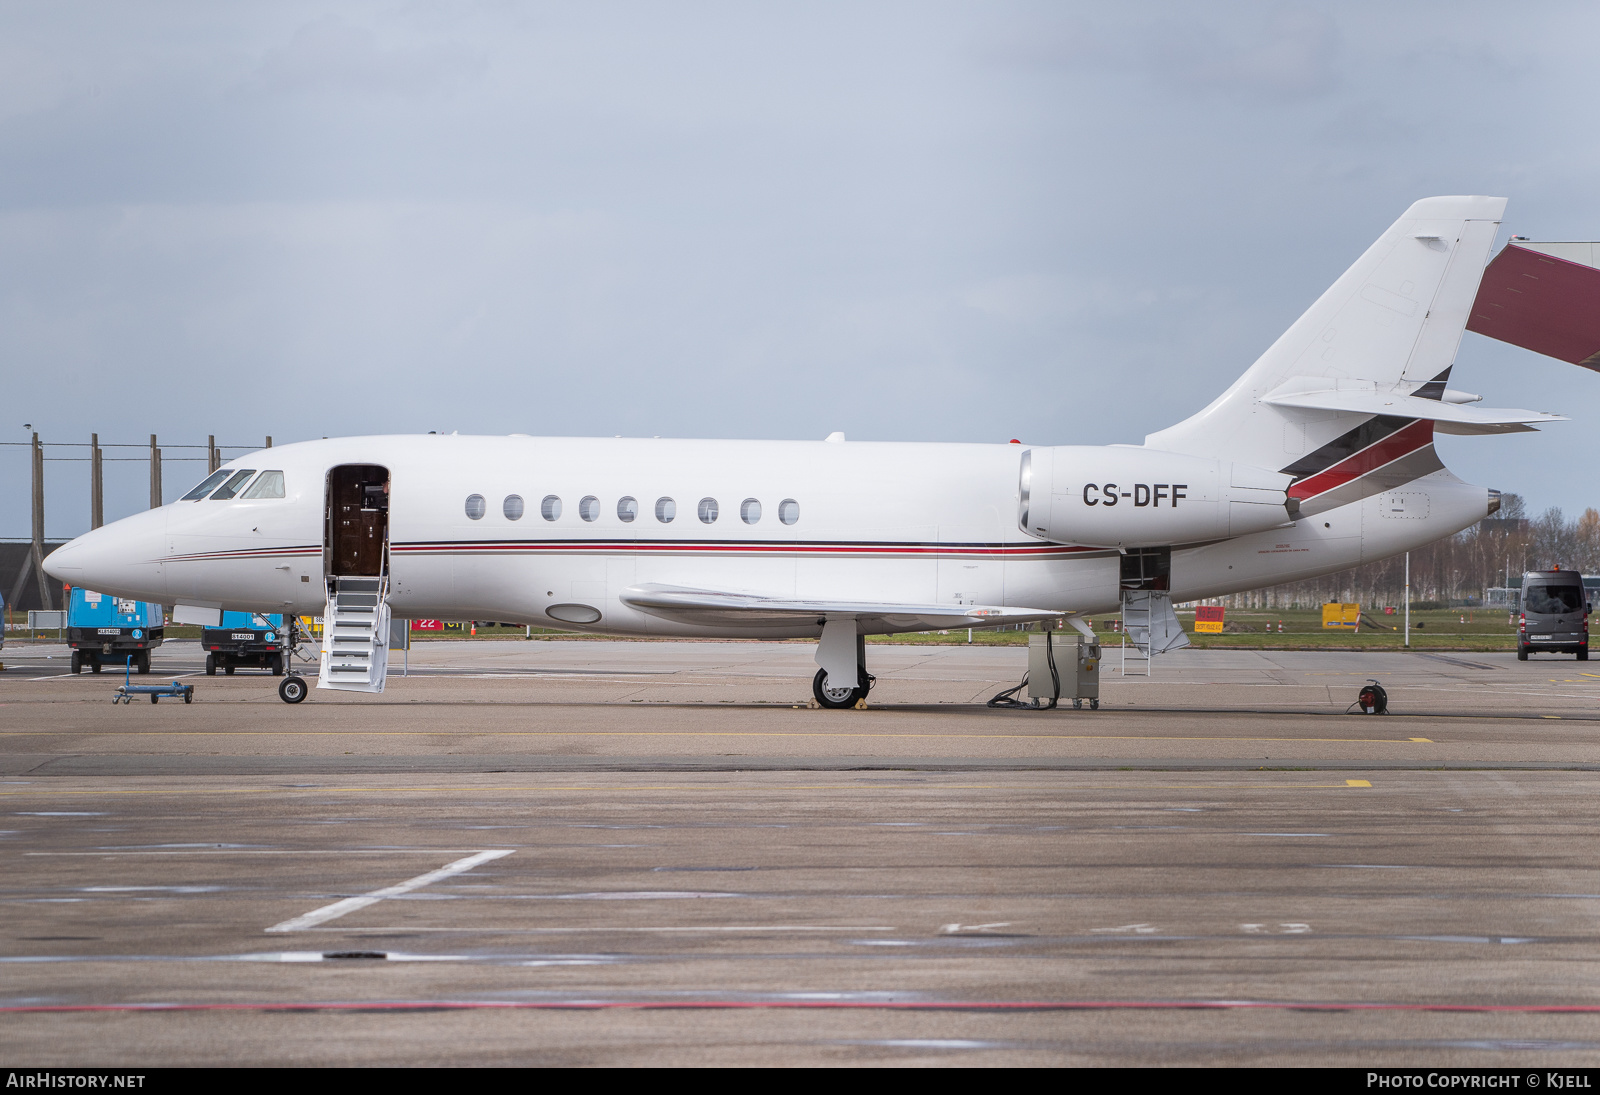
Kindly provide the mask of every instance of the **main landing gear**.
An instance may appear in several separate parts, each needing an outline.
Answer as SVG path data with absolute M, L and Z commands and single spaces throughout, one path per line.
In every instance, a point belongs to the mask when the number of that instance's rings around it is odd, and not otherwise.
M 856 662 L 855 681 L 853 685 L 841 686 L 832 679 L 826 668 L 819 669 L 813 680 L 813 696 L 821 707 L 829 709 L 845 709 L 854 707 L 864 700 L 875 683 L 876 678 L 867 672 L 865 661 L 865 636 L 856 636 Z M 850 625 L 853 631 L 853 620 Z

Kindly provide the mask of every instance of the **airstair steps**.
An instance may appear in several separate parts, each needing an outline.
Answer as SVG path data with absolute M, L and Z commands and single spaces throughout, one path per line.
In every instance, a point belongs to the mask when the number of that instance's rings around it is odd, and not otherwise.
M 329 596 L 324 615 L 319 687 L 375 693 L 382 692 L 386 678 L 390 613 L 387 603 L 387 580 L 382 577 L 336 577 L 329 580 Z

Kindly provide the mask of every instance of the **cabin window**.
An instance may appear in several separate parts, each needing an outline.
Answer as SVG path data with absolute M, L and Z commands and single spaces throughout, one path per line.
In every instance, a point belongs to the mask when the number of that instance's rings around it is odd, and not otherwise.
M 779 506 L 778 513 L 780 522 L 785 525 L 794 525 L 799 520 L 799 507 L 797 501 L 793 499 L 784 499 Z
M 486 512 L 486 498 L 480 494 L 472 494 L 465 500 L 465 513 L 468 518 L 475 521 L 483 518 Z
M 658 521 L 662 523 L 670 523 L 675 519 L 676 511 L 675 501 L 670 497 L 663 497 L 658 499 L 655 505 L 655 514 Z
M 254 469 L 240 470 L 211 496 L 211 500 L 225 500 L 233 498 L 245 484 L 255 473 Z
M 617 509 L 617 518 L 624 523 L 632 523 L 638 515 L 638 503 L 636 499 L 630 496 L 626 496 L 618 500 Z
M 503 514 L 507 520 L 516 521 L 521 519 L 525 512 L 525 505 L 524 500 L 520 495 L 510 494 L 503 501 Z
M 549 495 L 542 498 L 540 509 L 541 516 L 547 521 L 553 522 L 560 517 L 562 510 L 562 501 L 559 496 Z
M 708 497 L 700 500 L 697 509 L 697 514 L 700 521 L 706 524 L 712 524 L 718 519 L 719 509 L 717 501 L 713 498 Z
M 740 512 L 741 519 L 745 524 L 753 525 L 760 522 L 762 511 L 760 500 L 753 498 L 747 498 L 741 503 Z
M 598 498 L 592 495 L 583 497 L 579 503 L 579 515 L 584 522 L 594 522 L 600 516 L 601 506 Z
M 202 499 L 232 474 L 231 469 L 215 471 L 201 483 L 179 500 L 197 500 Z
M 284 473 L 280 470 L 263 471 L 259 478 L 240 496 L 244 499 L 281 499 L 285 497 L 285 486 Z

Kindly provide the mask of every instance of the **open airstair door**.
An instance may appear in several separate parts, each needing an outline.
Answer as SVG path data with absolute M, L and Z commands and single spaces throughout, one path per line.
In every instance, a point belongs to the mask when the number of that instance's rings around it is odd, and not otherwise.
M 388 568 L 389 472 L 378 465 L 344 465 L 331 468 L 327 479 L 324 552 L 327 601 L 324 618 L 319 687 L 376 693 L 383 691 L 386 676 L 390 614 L 387 598 L 389 577 Z

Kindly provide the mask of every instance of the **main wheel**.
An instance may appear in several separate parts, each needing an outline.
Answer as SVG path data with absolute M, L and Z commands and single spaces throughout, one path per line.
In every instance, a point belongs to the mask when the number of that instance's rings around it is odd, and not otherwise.
M 209 676 L 216 676 L 216 659 L 214 654 L 207 654 L 205 662 L 205 673 Z
M 294 704 L 304 700 L 308 690 L 305 679 L 297 675 L 291 675 L 284 678 L 278 689 L 280 697 L 284 702 Z
M 865 694 L 865 690 L 859 686 L 846 688 L 837 688 L 831 686 L 825 669 L 819 669 L 813 680 L 813 695 L 822 707 L 832 709 L 843 709 L 853 707 Z
M 71 674 L 81 674 L 83 662 L 82 659 L 82 652 L 78 650 L 73 650 L 71 654 L 70 667 Z

